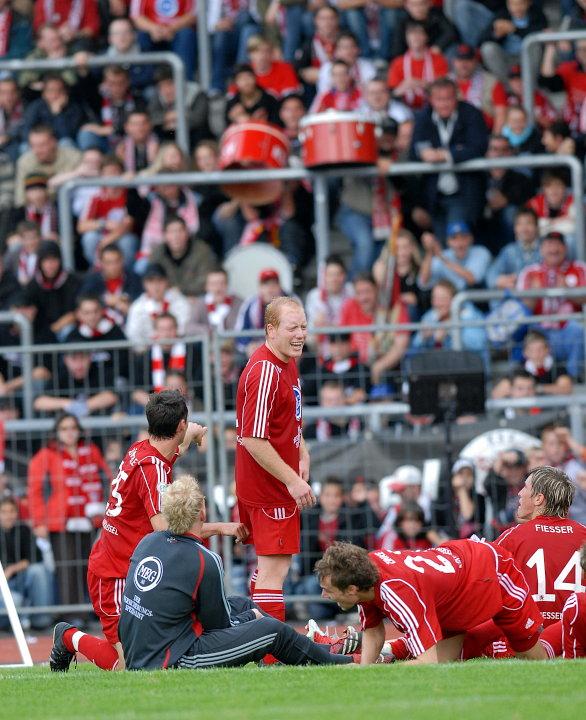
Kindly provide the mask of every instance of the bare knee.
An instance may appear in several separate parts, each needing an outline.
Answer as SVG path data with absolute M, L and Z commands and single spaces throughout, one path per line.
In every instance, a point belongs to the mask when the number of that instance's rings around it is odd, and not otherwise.
M 267 555 L 258 557 L 258 576 L 256 582 L 257 587 L 261 587 L 274 589 L 281 588 L 288 573 L 291 563 L 291 555 Z

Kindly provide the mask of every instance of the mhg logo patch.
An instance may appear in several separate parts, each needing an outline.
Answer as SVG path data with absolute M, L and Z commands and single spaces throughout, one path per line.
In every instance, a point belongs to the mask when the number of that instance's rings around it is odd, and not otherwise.
M 134 573 L 134 585 L 141 591 L 146 592 L 151 590 L 159 584 L 163 575 L 163 565 L 158 557 L 150 556 L 140 561 Z

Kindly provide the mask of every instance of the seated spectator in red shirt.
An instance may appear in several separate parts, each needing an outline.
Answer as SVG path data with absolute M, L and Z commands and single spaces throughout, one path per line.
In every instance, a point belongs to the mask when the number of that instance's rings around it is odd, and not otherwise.
M 29 18 L 14 10 L 12 6 L 12 0 L 0 0 L 0 56 L 4 59 L 23 59 L 30 51 L 33 43 L 32 30 Z
M 233 92 L 226 105 L 226 119 L 228 123 L 237 123 L 252 119 L 266 120 L 272 123 L 278 124 L 278 102 L 275 97 L 261 87 L 252 67 L 247 64 L 241 64 L 234 69 L 234 84 L 232 88 Z
M 57 209 L 49 195 L 48 184 L 49 177 L 42 173 L 31 173 L 24 178 L 25 202 L 23 207 L 16 210 L 15 219 L 23 218 L 27 221 L 32 222 L 36 225 L 43 239 L 59 241 Z
M 586 99 L 586 39 L 580 39 L 575 44 L 575 59 L 560 63 L 556 69 L 555 58 L 557 50 L 555 41 L 546 44 L 542 60 L 541 73 L 539 77 L 539 84 L 552 92 L 566 91 L 566 100 L 563 112 L 563 119 L 569 124 L 573 131 L 579 130 L 580 114 Z
M 416 21 L 411 21 L 406 25 L 407 52 L 393 60 L 389 68 L 387 82 L 394 96 L 399 98 L 410 107 L 416 109 L 422 108 L 426 101 L 426 86 L 436 79 L 447 75 L 449 71 L 449 65 L 444 56 L 430 49 L 428 43 L 428 36 L 424 25 Z
M 33 28 L 37 33 L 42 25 L 49 24 L 55 26 L 58 30 L 60 36 L 64 42 L 78 50 L 85 49 L 91 49 L 98 37 L 100 30 L 100 20 L 97 0 L 36 0 L 34 7 Z
M 137 173 L 145 169 L 155 161 L 159 150 L 159 140 L 154 133 L 149 115 L 145 110 L 136 109 L 128 113 L 124 125 L 124 135 L 116 148 L 116 155 L 122 163 L 125 172 Z
M 521 76 L 521 69 L 519 65 L 514 65 L 508 70 L 508 82 L 497 82 L 494 92 L 495 120 L 493 132 L 500 133 L 506 120 L 507 107 L 523 107 L 523 94 Z M 534 90 L 533 99 L 534 109 L 533 116 L 537 125 L 541 128 L 546 128 L 558 118 L 558 113 L 546 96 L 538 90 Z
M 398 368 L 408 348 L 410 332 L 395 331 L 375 334 L 367 332 L 351 332 L 351 347 L 358 352 L 360 361 L 370 365 L 372 382 L 376 385 L 383 383 L 385 375 Z M 371 274 L 364 273 L 356 276 L 354 280 L 355 297 L 346 300 L 340 314 L 340 327 L 349 326 L 374 325 L 378 308 L 376 282 Z M 399 301 L 392 306 L 387 314 L 388 322 L 401 324 L 410 322 L 408 312 L 404 304 Z
M 496 91 L 498 84 L 495 77 L 483 69 L 479 62 L 478 52 L 468 44 L 459 44 L 452 61 L 453 77 L 458 87 L 459 99 L 468 102 L 483 112 L 486 123 L 490 130 L 497 121 L 496 112 Z M 503 115 L 499 127 L 501 127 L 504 121 Z
M 334 58 L 335 43 L 339 33 L 339 15 L 336 8 L 326 4 L 316 9 L 314 16 L 315 33 L 312 38 L 307 40 L 295 54 L 295 68 L 303 83 L 313 88 L 317 85 L 321 66 L 327 62 L 331 62 Z
M 425 515 L 423 509 L 415 502 L 408 502 L 401 505 L 398 511 L 394 525 L 395 531 L 395 536 L 391 545 L 386 544 L 386 548 L 394 551 L 409 550 L 424 550 L 434 547 L 428 536 L 428 531 L 425 526 Z
M 114 187 L 103 187 L 95 195 L 88 205 L 84 214 L 79 220 L 77 228 L 82 237 L 82 245 L 85 259 L 92 269 L 97 262 L 97 257 L 101 250 L 112 243 L 116 243 L 124 254 L 127 267 L 132 264 L 138 243 L 138 238 L 133 232 L 134 220 L 129 212 L 128 203 L 128 193 L 126 188 Z M 104 160 L 102 171 L 103 177 L 120 177 L 123 172 L 122 162 L 114 157 L 109 157 Z
M 37 268 L 38 254 L 41 244 L 41 233 L 37 224 L 29 220 L 23 220 L 18 224 L 16 230 L 21 241 L 6 253 L 5 260 L 5 266 L 17 279 L 20 286 L 26 286 L 33 278 Z
M 290 93 L 300 93 L 302 89 L 293 66 L 286 62 L 273 60 L 274 48 L 270 40 L 258 35 L 252 37 L 248 40 L 247 47 L 251 65 L 256 76 L 259 86 L 279 99 Z
M 534 210 L 538 218 L 540 235 L 544 235 L 550 232 L 557 232 L 563 234 L 570 253 L 575 257 L 575 233 L 576 229 L 575 220 L 575 207 L 574 198 L 567 185 L 565 178 L 560 174 L 553 171 L 543 173 L 540 192 L 527 203 L 528 207 Z
M 14 78 L 6 77 L 0 79 L 0 151 L 8 155 L 15 163 L 20 153 L 21 138 L 23 124 L 24 108 L 18 86 Z M 0 32 L 0 46 L 1 44 L 1 30 Z
M 349 111 L 356 110 L 359 106 L 362 99 L 362 92 L 355 84 L 350 71 L 348 64 L 341 60 L 336 60 L 332 63 L 331 78 L 332 88 L 324 93 L 319 93 L 316 97 L 309 111 L 315 113 L 322 112 L 329 109 L 334 109 L 340 111 Z
M 157 0 L 131 0 L 130 7 L 130 17 L 138 31 L 138 42 L 143 52 L 170 50 L 178 55 L 182 60 L 185 66 L 186 77 L 189 82 L 194 79 L 196 63 L 197 36 L 196 29 L 196 12 L 194 0 L 176 0 L 176 2 L 161 2 Z
M 102 152 L 107 153 L 113 150 L 124 135 L 124 128 L 128 115 L 140 106 L 140 101 L 131 93 L 130 76 L 128 70 L 122 67 L 113 65 L 107 67 L 104 72 L 104 79 L 100 86 L 101 106 L 100 117 L 92 122 L 87 123 L 81 127 L 77 140 L 79 148 L 83 150 L 93 147 L 98 147 Z

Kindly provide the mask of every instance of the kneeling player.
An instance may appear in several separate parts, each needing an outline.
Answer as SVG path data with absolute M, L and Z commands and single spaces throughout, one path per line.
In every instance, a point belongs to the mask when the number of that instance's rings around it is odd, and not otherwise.
M 517 656 L 529 659 L 546 659 L 546 652 L 538 641 L 544 620 L 528 591 L 527 584 L 508 551 L 496 549 L 488 544 L 465 540 L 449 542 L 432 550 L 420 552 L 368 552 L 350 544 L 336 543 L 328 549 L 316 566 L 324 597 L 334 601 L 344 610 L 359 604 L 363 630 L 361 663 L 366 664 L 376 663 L 385 641 L 384 619 L 388 618 L 401 631 L 414 663 L 435 663 L 459 660 L 465 632 L 480 623 L 492 618 L 505 635 Z
M 260 660 L 269 653 L 285 664 L 345 664 L 353 662 L 351 657 L 331 654 L 326 647 L 314 643 L 280 621 L 263 615 L 248 598 L 227 598 L 224 593 L 221 559 L 202 544 L 200 535 L 205 516 L 205 500 L 195 479 L 184 475 L 167 489 L 163 497 L 163 514 L 170 530 L 151 533 L 140 542 L 133 554 L 123 596 L 119 631 L 127 667 L 131 669 L 149 669 L 175 667 L 198 668 L 217 666 L 237 666 Z

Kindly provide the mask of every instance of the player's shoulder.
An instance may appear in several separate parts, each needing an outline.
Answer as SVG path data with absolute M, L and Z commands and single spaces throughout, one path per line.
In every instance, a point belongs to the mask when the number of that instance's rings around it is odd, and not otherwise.
M 243 371 L 245 380 L 261 377 L 268 381 L 278 380 L 281 372 L 281 367 L 274 361 L 274 357 L 267 348 L 263 345 L 253 353 Z
M 135 467 L 149 465 L 154 465 L 158 466 L 168 464 L 156 451 L 147 439 L 135 442 L 128 450 L 124 459 L 124 465 L 131 469 Z
M 505 530 L 501 534 L 494 542 L 495 545 L 499 546 L 508 544 L 507 542 L 513 541 L 523 535 L 523 528 L 526 527 L 522 524 L 517 524 Z

